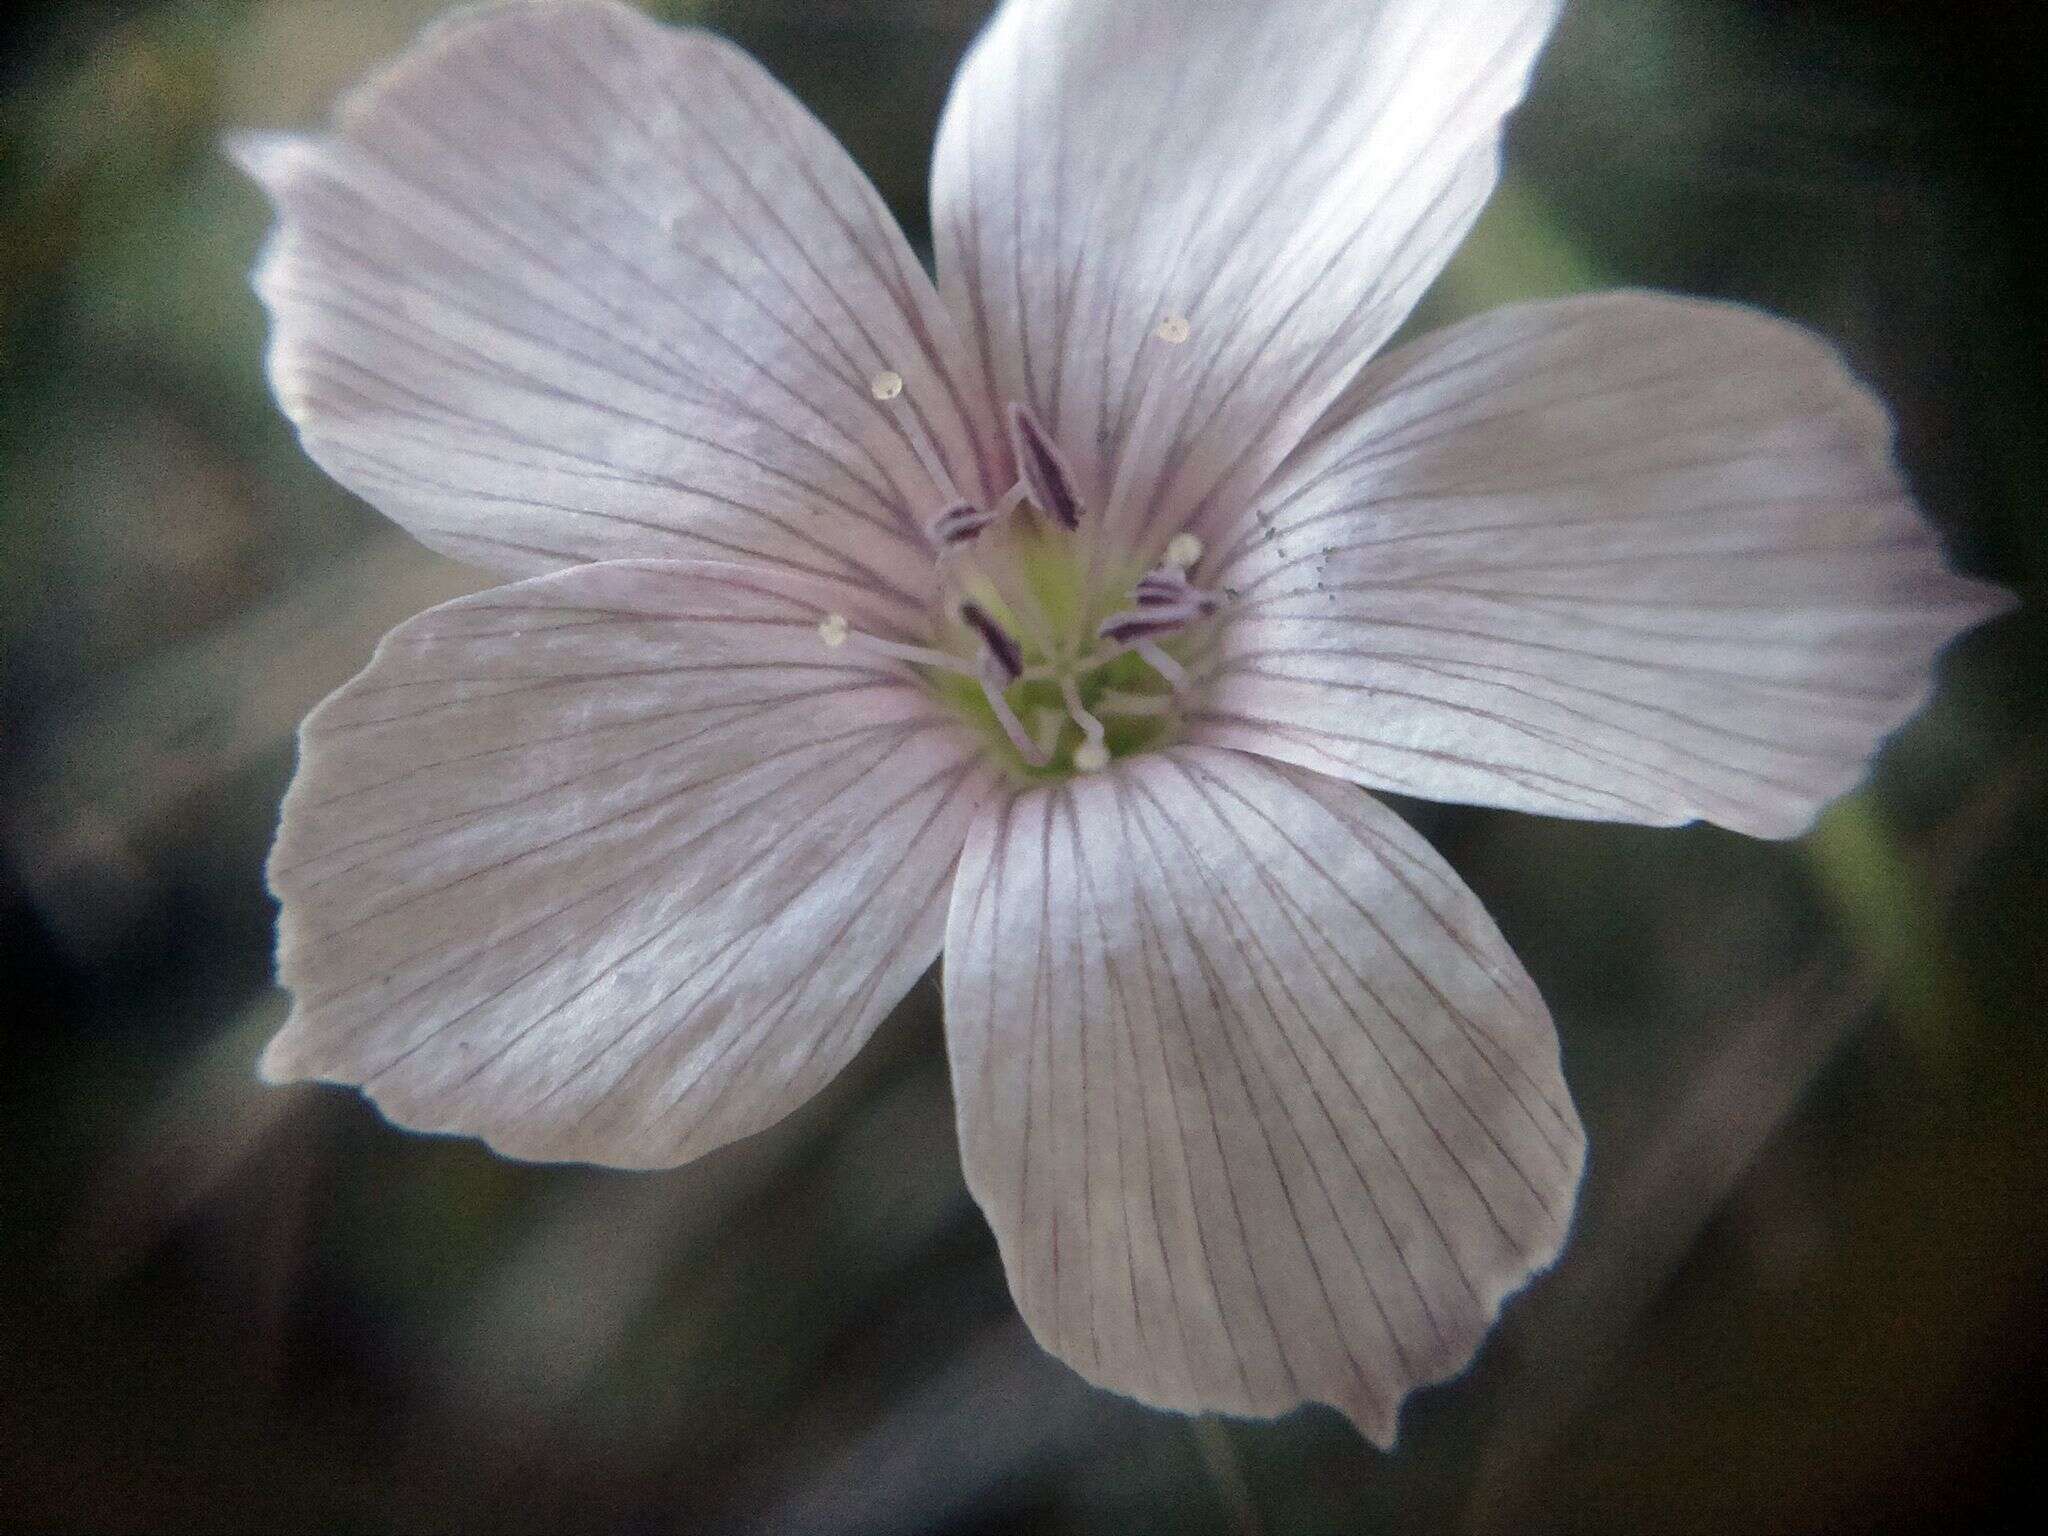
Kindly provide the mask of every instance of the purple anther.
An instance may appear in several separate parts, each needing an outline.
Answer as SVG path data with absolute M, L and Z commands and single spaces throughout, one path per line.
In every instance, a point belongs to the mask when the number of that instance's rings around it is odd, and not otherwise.
M 1188 582 L 1184 572 L 1174 566 L 1162 566 L 1149 573 L 1138 581 L 1133 590 L 1133 598 L 1139 607 L 1144 608 L 1172 605 L 1187 600 L 1195 591 Z
M 1146 610 L 1119 613 L 1104 621 L 1098 630 L 1098 637 L 1117 645 L 1128 645 L 1140 640 L 1170 635 L 1184 628 L 1192 619 L 1180 610 Z
M 1010 407 L 1011 438 L 1020 476 L 1037 505 L 1069 532 L 1079 528 L 1084 510 L 1069 467 L 1028 406 L 1013 402 Z
M 989 657 L 1004 675 L 1005 684 L 1014 683 L 1024 671 L 1024 657 L 1018 642 L 975 602 L 962 602 L 959 612 L 961 620 L 976 632 L 982 641 Z
M 996 513 L 968 501 L 960 501 L 950 506 L 933 518 L 928 526 L 929 535 L 939 547 L 945 549 L 959 548 L 971 543 L 995 520 Z
M 1126 645 L 1166 635 L 1213 616 L 1221 606 L 1221 599 L 1214 593 L 1192 586 L 1181 566 L 1163 564 L 1146 573 L 1133 587 L 1134 608 L 1111 615 L 1098 629 L 1098 636 L 1115 644 Z

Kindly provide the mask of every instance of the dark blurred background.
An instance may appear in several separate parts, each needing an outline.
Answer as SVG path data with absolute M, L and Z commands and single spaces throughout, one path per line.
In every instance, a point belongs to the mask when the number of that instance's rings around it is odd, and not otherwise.
M 470 1145 L 397 1134 L 345 1091 L 259 1087 L 252 1058 L 279 1018 L 261 866 L 300 713 L 359 666 L 384 627 L 479 580 L 413 547 L 301 458 L 260 377 L 261 319 L 245 280 L 266 212 L 213 149 L 224 127 L 317 125 L 335 91 L 408 40 L 435 0 L 167 0 L 13 6 L 0 26 L 0 1180 L 0 1529 L 29 1531 L 1262 1532 L 1895 1532 L 2001 1530 L 2037 1477 L 2048 1295 L 2044 630 L 2040 91 L 2029 0 L 1577 0 L 1517 124 L 1504 192 L 1418 324 L 1526 296 L 1628 282 L 1759 302 L 1836 336 L 1899 411 L 1902 458 L 1961 562 L 2031 601 L 1950 655 L 1939 700 L 1885 755 L 1874 782 L 1797 845 L 1405 806 L 1487 901 L 1554 1007 L 1594 1151 L 1578 1233 L 1559 1268 L 1514 1304 L 1471 1376 L 1415 1400 L 1396 1455 L 1373 1454 L 1324 1409 L 1268 1425 L 1173 1419 L 1091 1392 L 1027 1342 L 957 1163 L 934 986 L 921 985 L 842 1082 L 780 1128 L 684 1170 L 650 1177 L 514 1165 Z M 975 0 L 711 0 L 663 7 L 738 37 L 842 135 L 922 244 L 929 140 L 953 64 L 987 8 Z

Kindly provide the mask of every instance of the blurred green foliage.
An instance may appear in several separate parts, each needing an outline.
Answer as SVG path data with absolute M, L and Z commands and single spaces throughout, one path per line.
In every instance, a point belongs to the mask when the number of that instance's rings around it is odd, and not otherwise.
M 1873 785 L 1798 846 L 1408 807 L 1490 905 L 1554 1006 L 1595 1151 L 1578 1237 L 1560 1268 L 1521 1300 L 1471 1376 L 1414 1404 L 1398 1455 L 1376 1457 L 1323 1411 L 1268 1426 L 1184 1423 L 1090 1392 L 1028 1344 L 958 1169 L 933 988 L 921 986 L 844 1079 L 786 1125 L 689 1169 L 651 1177 L 515 1166 L 464 1144 L 392 1133 L 349 1094 L 257 1086 L 252 1056 L 278 1018 L 260 868 L 300 712 L 362 663 L 381 628 L 477 580 L 413 548 L 304 462 L 264 391 L 260 316 L 244 282 L 266 215 L 214 149 L 223 128 L 302 124 L 440 6 L 428 0 L 169 0 L 17 8 L 0 74 L 0 749 L 6 769 L 0 1180 L 0 1529 L 44 1530 L 1505 1531 L 1984 1530 L 2039 1448 L 2045 1234 L 2043 632 L 2032 607 L 1957 651 L 1938 702 L 1889 752 Z M 1902 459 L 1966 563 L 2035 595 L 2045 554 L 2041 320 L 2023 246 L 2037 222 L 2038 111 L 2017 5 L 1738 0 L 1578 0 L 1516 125 L 1509 183 L 1417 324 L 1518 298 L 1627 282 L 1762 302 L 1839 338 L 1900 413 Z M 985 9 L 971 0 L 728 0 L 685 9 L 750 46 L 840 133 L 920 240 L 929 142 L 953 63 Z

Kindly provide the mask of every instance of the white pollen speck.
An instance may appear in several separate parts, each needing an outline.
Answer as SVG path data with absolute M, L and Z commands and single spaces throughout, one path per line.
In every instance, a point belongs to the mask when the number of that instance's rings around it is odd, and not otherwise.
M 1200 561 L 1204 552 L 1204 546 L 1201 540 L 1191 533 L 1184 532 L 1177 535 L 1170 541 L 1165 554 L 1165 562 L 1184 571 L 1192 567 Z
M 831 613 L 818 626 L 818 632 L 823 643 L 830 648 L 837 648 L 845 644 L 849 635 L 849 622 L 843 614 Z
M 894 400 L 902 394 L 905 382 L 899 373 L 889 370 L 885 370 L 874 375 L 870 382 L 871 393 L 877 401 L 887 401 Z
M 1108 766 L 1111 757 L 1107 748 L 1101 741 L 1085 740 L 1075 748 L 1072 759 L 1074 768 L 1079 772 L 1088 773 L 1099 772 Z
M 1162 341 L 1175 346 L 1185 343 L 1191 336 L 1191 325 L 1186 317 L 1174 312 L 1162 319 L 1156 328 L 1155 335 Z

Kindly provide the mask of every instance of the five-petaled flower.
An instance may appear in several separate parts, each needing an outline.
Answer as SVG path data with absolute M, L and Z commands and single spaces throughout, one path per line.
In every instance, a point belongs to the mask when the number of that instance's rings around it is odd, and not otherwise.
M 1092 1381 L 1168 1407 L 1267 1415 L 1315 1399 L 1390 1444 L 1404 1395 L 1465 1365 L 1505 1297 L 1560 1250 L 1585 1156 L 1546 1007 L 1476 900 L 1421 838 L 1357 786 L 1566 816 L 1797 835 L 1926 696 L 1936 652 L 2002 597 L 1949 571 L 1893 468 L 1886 415 L 1815 338 L 1745 309 L 1632 293 L 1525 306 L 1375 357 L 1477 216 L 1558 0 L 1007 0 L 963 66 L 938 135 L 933 286 L 870 185 L 804 109 L 728 44 L 656 25 L 617 0 L 554 0 L 462 14 L 347 101 L 332 134 L 237 143 L 282 216 L 260 266 L 276 392 L 320 465 L 431 546 L 517 580 L 413 619 L 308 720 L 271 867 L 293 1014 L 263 1060 L 267 1074 L 357 1083 L 402 1125 L 476 1135 L 513 1156 L 671 1166 L 773 1123 L 836 1073 L 943 948 L 946 1025 L 965 1166 L 1035 1336 Z

